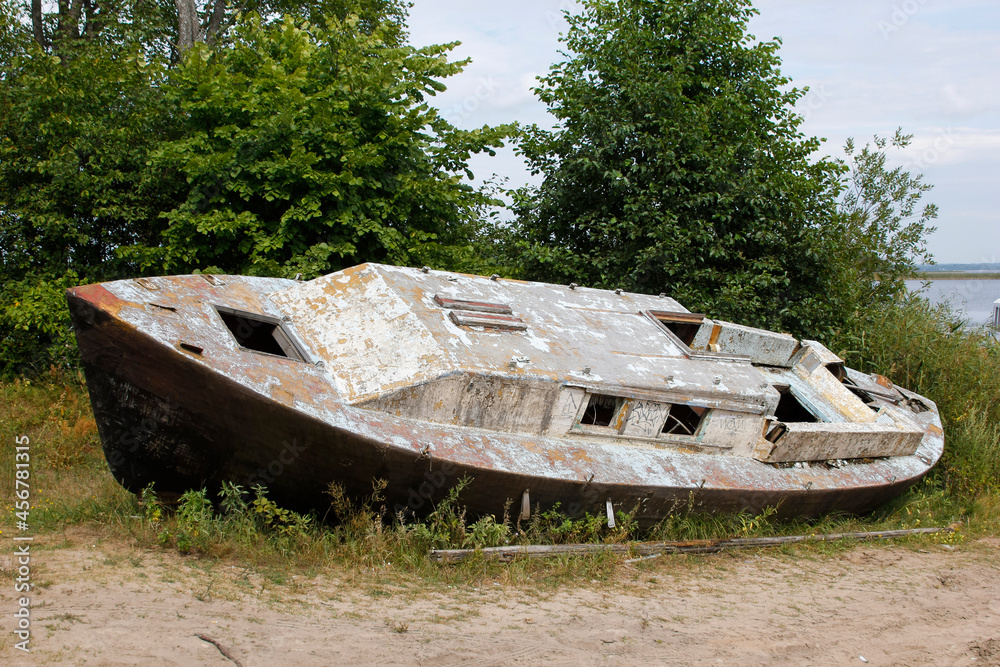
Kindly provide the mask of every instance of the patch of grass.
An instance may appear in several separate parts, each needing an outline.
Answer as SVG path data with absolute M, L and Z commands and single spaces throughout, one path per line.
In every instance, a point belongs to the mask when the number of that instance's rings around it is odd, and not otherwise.
M 390 629 L 397 633 L 402 634 L 408 632 L 409 624 L 401 622 L 393 621 L 388 619 L 384 622 Z
M 909 297 L 890 309 L 869 313 L 856 349 L 839 352 L 851 365 L 864 371 L 885 374 L 897 384 L 929 398 L 937 404 L 945 431 L 946 443 L 943 458 L 930 474 L 930 478 L 947 496 L 971 504 L 978 496 L 1000 493 L 1000 342 L 988 331 L 970 327 L 947 306 L 933 306 L 920 297 Z

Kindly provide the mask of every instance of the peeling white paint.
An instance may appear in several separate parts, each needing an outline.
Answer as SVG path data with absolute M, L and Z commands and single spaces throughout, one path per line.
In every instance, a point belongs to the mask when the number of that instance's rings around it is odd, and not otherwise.
M 838 359 L 818 343 L 804 342 L 805 352 L 793 353 L 787 336 L 708 320 L 699 335 L 722 323 L 723 344 L 754 358 L 790 364 L 773 374 L 750 365 L 703 356 L 691 360 L 641 312 L 649 309 L 687 312 L 671 299 L 474 277 L 374 265 L 366 265 L 306 283 L 271 279 L 227 277 L 225 287 L 199 286 L 198 305 L 192 309 L 191 278 L 157 278 L 157 290 L 145 290 L 133 280 L 107 284 L 108 291 L 126 303 L 116 314 L 125 323 L 169 346 L 181 338 L 206 350 L 196 361 L 267 397 L 276 385 L 294 395 L 295 409 L 326 424 L 396 448 L 419 452 L 422 443 L 432 442 L 458 464 L 575 482 L 594 474 L 595 483 L 676 487 L 801 489 L 807 481 L 815 488 L 842 489 L 847 469 L 854 485 L 884 485 L 887 480 L 922 474 L 940 455 L 944 442 L 935 408 L 916 414 L 881 397 L 878 415 L 842 386 L 824 366 Z M 683 451 L 684 438 L 661 438 L 650 424 L 627 422 L 623 433 L 577 435 L 573 429 L 588 392 L 631 393 L 646 401 L 714 406 L 695 441 L 715 451 Z M 792 456 L 827 456 L 834 459 L 870 454 L 872 436 L 916 448 L 914 452 L 882 460 L 780 468 L 752 459 L 752 446 L 760 438 L 765 418 L 774 412 L 778 395 L 769 385 L 781 378 L 798 389 L 826 421 L 792 426 L 786 448 L 793 446 L 798 433 L 806 444 Z M 326 363 L 326 369 L 242 351 L 227 334 L 212 305 L 288 315 L 308 352 Z M 530 326 L 526 334 L 456 327 L 433 301 L 433 294 L 507 304 Z M 468 393 L 473 380 L 489 390 L 506 426 L 502 429 L 482 428 Z M 186 303 L 188 312 L 151 312 L 146 303 Z M 421 405 L 414 413 L 392 412 L 391 402 Z M 851 446 L 836 445 L 816 454 L 818 433 L 825 447 L 839 438 Z M 416 387 L 427 394 L 407 398 L 402 394 Z M 506 392 L 524 391 L 523 405 Z M 852 376 L 877 388 L 877 383 L 852 371 Z M 449 412 L 469 425 L 451 425 Z M 561 386 L 571 378 L 587 388 Z M 529 363 L 510 362 L 519 355 L 531 358 Z M 549 412 L 547 427 L 534 422 Z M 286 385 L 292 376 L 302 387 Z M 809 352 L 817 362 L 804 362 Z

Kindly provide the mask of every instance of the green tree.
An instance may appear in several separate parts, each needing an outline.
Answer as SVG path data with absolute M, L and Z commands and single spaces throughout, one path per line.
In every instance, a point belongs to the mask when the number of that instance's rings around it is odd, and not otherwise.
M 506 130 L 457 131 L 427 106 L 427 97 L 444 88 L 441 79 L 460 70 L 463 64 L 447 62 L 448 45 L 415 49 L 399 44 L 401 26 L 392 21 L 379 25 L 356 15 L 321 26 L 247 17 L 216 45 L 194 44 L 179 64 L 129 34 L 88 38 L 85 31 L 44 49 L 34 38 L 29 22 L 8 1 L 0 14 L 0 250 L 0 374 L 28 372 L 67 362 L 74 349 L 61 293 L 69 285 L 170 271 L 217 270 L 278 275 L 317 274 L 367 260 L 461 268 L 474 267 L 473 243 L 482 209 L 492 201 L 464 182 L 469 154 L 499 145 Z
M 330 16 L 343 20 L 352 15 L 357 16 L 361 27 L 370 33 L 377 28 L 399 44 L 405 35 L 406 1 L 399 0 L 246 0 L 231 3 L 226 0 L 61 0 L 46 12 L 41 0 L 31 0 L 29 10 L 31 35 L 37 45 L 47 51 L 64 55 L 69 45 L 78 42 L 122 44 L 126 42 L 141 43 L 147 55 L 168 57 L 174 63 L 196 43 L 216 44 L 225 41 L 239 14 L 255 13 L 279 21 L 285 16 L 322 25 Z M 26 29 L 28 20 L 21 23 Z
M 935 204 L 921 204 L 922 197 L 933 187 L 923 181 L 922 175 L 914 175 L 902 167 L 887 167 L 889 150 L 906 148 L 913 138 L 898 129 L 890 139 L 877 136 L 859 151 L 851 138 L 845 145 L 847 171 L 842 181 L 837 213 L 824 231 L 831 259 L 829 264 L 834 270 L 827 293 L 837 302 L 852 305 L 851 314 L 867 308 L 882 308 L 892 305 L 905 289 L 904 281 L 914 276 L 918 265 L 932 261 L 926 242 L 927 236 L 936 230 L 930 223 L 939 215 Z
M 426 98 L 445 88 L 439 80 L 460 71 L 463 64 L 446 61 L 447 45 L 418 48 L 395 45 L 379 30 L 366 34 L 355 19 L 331 19 L 326 29 L 297 27 L 291 20 L 270 28 L 253 19 L 238 28 L 232 45 L 212 51 L 197 50 L 171 75 L 167 95 L 182 112 L 183 125 L 179 139 L 161 144 L 152 154 L 152 163 L 162 172 L 177 172 L 189 185 L 184 200 L 162 214 L 168 225 L 164 244 L 134 249 L 131 255 L 168 273 L 205 269 L 261 275 L 312 276 L 364 261 L 455 266 L 465 260 L 480 208 L 491 201 L 462 180 L 470 153 L 500 146 L 507 128 L 460 131 L 448 124 L 427 103 Z
M 176 122 L 163 100 L 164 64 L 146 61 L 139 49 L 128 45 L 96 48 L 87 44 L 75 44 L 71 67 L 61 57 L 30 46 L 27 51 L 0 65 L 0 265 L 4 281 L 0 291 L 0 373 L 27 365 L 44 368 L 51 363 L 63 363 L 73 347 L 64 312 L 63 290 L 70 285 L 134 275 L 140 267 L 118 254 L 121 247 L 156 242 L 166 223 L 158 219 L 159 212 L 170 205 L 183 183 L 163 179 L 146 165 L 149 151 L 171 132 Z
M 802 136 L 793 104 L 804 94 L 779 73 L 778 41 L 758 42 L 746 32 L 748 21 L 756 12 L 747 0 L 582 0 L 582 13 L 567 16 L 570 28 L 564 38 L 570 58 L 553 66 L 536 91 L 560 123 L 554 131 L 532 128 L 519 148 L 534 172 L 544 174 L 542 185 L 516 193 L 516 220 L 510 232 L 515 264 L 527 278 L 672 294 L 689 308 L 751 324 L 819 336 L 834 331 L 838 321 L 837 306 L 827 302 L 822 288 L 830 275 L 822 226 L 834 216 L 838 177 L 843 168 L 831 160 L 810 160 L 820 141 Z

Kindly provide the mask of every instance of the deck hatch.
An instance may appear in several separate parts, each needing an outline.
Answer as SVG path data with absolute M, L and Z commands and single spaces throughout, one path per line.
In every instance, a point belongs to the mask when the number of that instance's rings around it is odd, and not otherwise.
M 508 305 L 504 304 L 466 300 L 446 298 L 439 295 L 434 295 L 434 302 L 443 308 L 453 310 L 457 310 L 470 311 L 503 315 L 512 315 L 512 308 Z
M 526 330 L 527 326 L 519 317 L 507 315 L 501 315 L 482 312 L 452 310 L 449 314 L 450 318 L 456 325 L 463 326 L 477 326 L 505 330 Z
M 305 362 L 305 356 L 285 329 L 281 321 L 276 318 L 266 315 L 251 313 L 221 306 L 215 306 L 222 320 L 240 347 L 252 351 Z
M 650 310 L 649 315 L 680 340 L 686 346 L 690 346 L 694 340 L 704 319 L 704 314 L 667 311 L 656 311 Z

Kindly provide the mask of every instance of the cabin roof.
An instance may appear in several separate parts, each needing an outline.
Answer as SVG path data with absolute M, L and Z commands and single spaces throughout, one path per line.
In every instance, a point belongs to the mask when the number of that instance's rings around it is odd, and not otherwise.
M 356 402 L 460 372 L 511 375 L 615 391 L 660 392 L 689 386 L 701 392 L 725 393 L 741 401 L 762 403 L 768 390 L 760 373 L 746 362 L 694 359 L 646 311 L 689 312 L 671 297 L 483 277 L 442 271 L 364 264 L 269 294 L 270 301 L 292 317 L 295 329 L 314 355 L 322 359 L 336 378 L 337 386 L 349 401 Z M 449 299 L 510 306 L 510 314 L 467 309 Z M 501 329 L 476 325 L 482 315 L 508 318 L 505 324 L 524 328 Z

